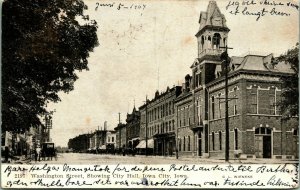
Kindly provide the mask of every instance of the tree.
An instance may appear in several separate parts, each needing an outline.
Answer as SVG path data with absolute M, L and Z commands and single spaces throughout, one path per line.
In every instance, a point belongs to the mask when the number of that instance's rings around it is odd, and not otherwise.
M 82 0 L 53 0 L 49 1 L 41 0 L 5 0 L 2 5 L 2 109 L 2 131 L 24 131 L 33 126 L 41 125 L 40 116 L 47 113 L 46 106 L 49 101 L 56 102 L 60 100 L 57 93 L 61 91 L 66 92 L 73 90 L 74 83 L 78 78 L 75 72 L 77 70 L 87 70 L 89 53 L 98 45 L 97 33 L 97 22 L 88 20 L 88 16 L 83 13 L 87 7 Z
M 299 112 L 298 101 L 299 103 L 299 91 L 298 84 L 299 76 L 298 78 L 299 70 L 299 58 L 298 60 L 299 52 L 299 43 L 297 43 L 295 47 L 289 50 L 284 54 L 278 57 L 275 61 L 276 62 L 283 62 L 291 66 L 291 68 L 294 72 L 293 74 L 286 76 L 286 75 L 281 77 L 282 84 L 282 88 L 281 101 L 279 105 L 283 118 L 287 119 L 291 117 L 292 116 L 297 116 Z

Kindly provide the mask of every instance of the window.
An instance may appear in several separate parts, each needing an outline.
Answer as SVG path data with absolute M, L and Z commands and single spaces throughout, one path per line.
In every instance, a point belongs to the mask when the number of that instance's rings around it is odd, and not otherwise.
M 181 151 L 181 137 L 179 140 L 179 146 L 178 144 L 179 147 L 179 151 Z
M 299 130 L 297 129 L 296 128 L 293 132 L 294 137 L 295 136 L 299 136 Z
M 275 106 L 275 114 L 277 115 L 281 115 L 280 106 L 276 106 L 277 105 L 281 102 L 281 91 L 277 90 L 275 91 L 276 97 L 275 95 L 276 101 Z
M 184 107 L 183 112 L 183 126 L 187 125 L 186 124 L 185 121 L 186 109 Z
M 173 132 L 175 130 L 175 126 L 174 121 L 173 119 L 172 122 Z
M 214 96 L 212 96 L 212 101 L 211 99 L 212 103 L 211 101 L 212 115 L 212 119 L 216 118 L 215 117 L 215 109 Z
M 212 150 L 215 150 L 215 135 L 213 131 L 212 134 Z
M 185 151 L 185 138 L 184 136 L 183 145 L 183 151 Z
M 249 100 L 249 113 L 253 114 L 257 114 L 257 89 L 255 88 L 253 89 L 248 90 Z
M 190 136 L 188 136 L 188 151 L 190 151 Z
M 168 123 L 166 122 L 165 124 L 166 132 L 168 132 Z
M 269 101 L 270 105 L 269 103 L 270 109 L 270 115 L 275 115 L 276 104 L 275 99 L 275 91 L 274 89 L 270 89 L 269 94 Z
M 219 149 L 222 150 L 222 133 L 223 132 L 219 131 Z
M 112 142 L 114 142 L 114 137 L 112 137 Z
M 218 98 L 218 104 L 219 102 L 218 106 L 219 118 L 223 117 L 222 116 L 221 111 L 221 92 L 218 96 L 219 100 Z
M 238 130 L 236 129 L 234 129 L 234 149 L 237 150 L 238 150 Z
M 271 129 L 263 127 L 260 127 L 255 129 L 255 134 L 260 135 L 270 135 L 271 133 Z
M 234 92 L 233 99 L 234 97 L 233 102 L 233 115 L 237 115 L 238 114 L 237 107 L 237 90 L 238 89 L 234 88 Z
M 221 37 L 219 33 L 215 33 L 213 37 L 212 44 L 213 42 L 213 49 L 219 49 L 220 45 L 220 41 Z

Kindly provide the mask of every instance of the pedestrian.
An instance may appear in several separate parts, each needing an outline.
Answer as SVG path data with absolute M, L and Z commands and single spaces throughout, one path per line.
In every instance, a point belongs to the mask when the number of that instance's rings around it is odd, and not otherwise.
M 5 163 L 8 163 L 9 159 L 8 161 L 9 157 L 9 153 L 10 155 L 9 148 L 10 147 L 5 146 L 4 154 L 5 158 Z
M 34 153 L 35 162 L 37 162 L 38 158 L 38 153 L 36 149 L 35 148 Z
M 124 146 L 122 150 L 123 156 L 125 156 L 126 152 L 125 154 L 125 149 Z
M 239 149 L 235 150 L 234 149 L 234 154 L 235 160 L 239 160 L 237 161 L 241 162 L 240 158 L 242 151 Z
M 38 156 L 38 160 L 40 163 L 41 155 L 41 150 L 38 146 L 36 149 L 36 152 Z
M 27 149 L 25 147 L 23 150 L 24 158 L 27 159 Z

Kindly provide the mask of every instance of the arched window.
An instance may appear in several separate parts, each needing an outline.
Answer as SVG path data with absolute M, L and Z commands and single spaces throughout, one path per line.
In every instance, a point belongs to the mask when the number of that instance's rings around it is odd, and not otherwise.
M 201 39 L 201 50 L 203 50 L 204 46 L 204 36 L 202 36 Z
M 184 136 L 183 145 L 183 151 L 185 151 L 185 146 L 186 148 L 185 144 L 186 146 L 185 142 L 185 138 Z
M 225 47 L 226 45 L 226 38 L 223 38 L 223 43 Z
M 213 37 L 212 43 L 213 47 L 213 49 L 219 49 L 220 45 L 220 41 L 221 37 L 219 33 L 215 33 Z
M 263 135 L 267 135 L 271 134 L 271 129 L 263 127 L 260 127 L 255 129 L 255 134 Z
M 190 151 L 190 136 L 188 136 L 188 151 Z

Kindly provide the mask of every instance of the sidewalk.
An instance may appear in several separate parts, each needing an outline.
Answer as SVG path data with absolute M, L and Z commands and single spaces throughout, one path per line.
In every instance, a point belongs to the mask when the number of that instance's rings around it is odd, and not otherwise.
M 226 163 L 224 159 L 198 158 L 196 157 L 179 157 L 177 160 L 175 156 L 156 156 L 134 155 L 136 156 L 128 155 L 124 156 L 122 155 L 100 154 L 78 154 L 72 155 L 67 153 L 65 154 L 59 154 L 56 160 L 53 156 L 52 160 L 43 160 L 37 161 L 30 159 L 26 159 L 23 157 L 19 157 L 19 160 L 12 160 L 11 163 L 14 164 L 45 164 L 43 163 L 52 164 L 61 164 L 65 163 L 74 164 L 86 164 L 101 163 L 118 164 L 116 163 L 125 164 L 130 164 L 134 163 L 143 164 L 171 164 L 175 163 L 182 164 L 278 164 L 291 163 L 289 164 L 299 163 L 298 160 L 271 159 L 251 159 L 235 160 L 233 159 Z

